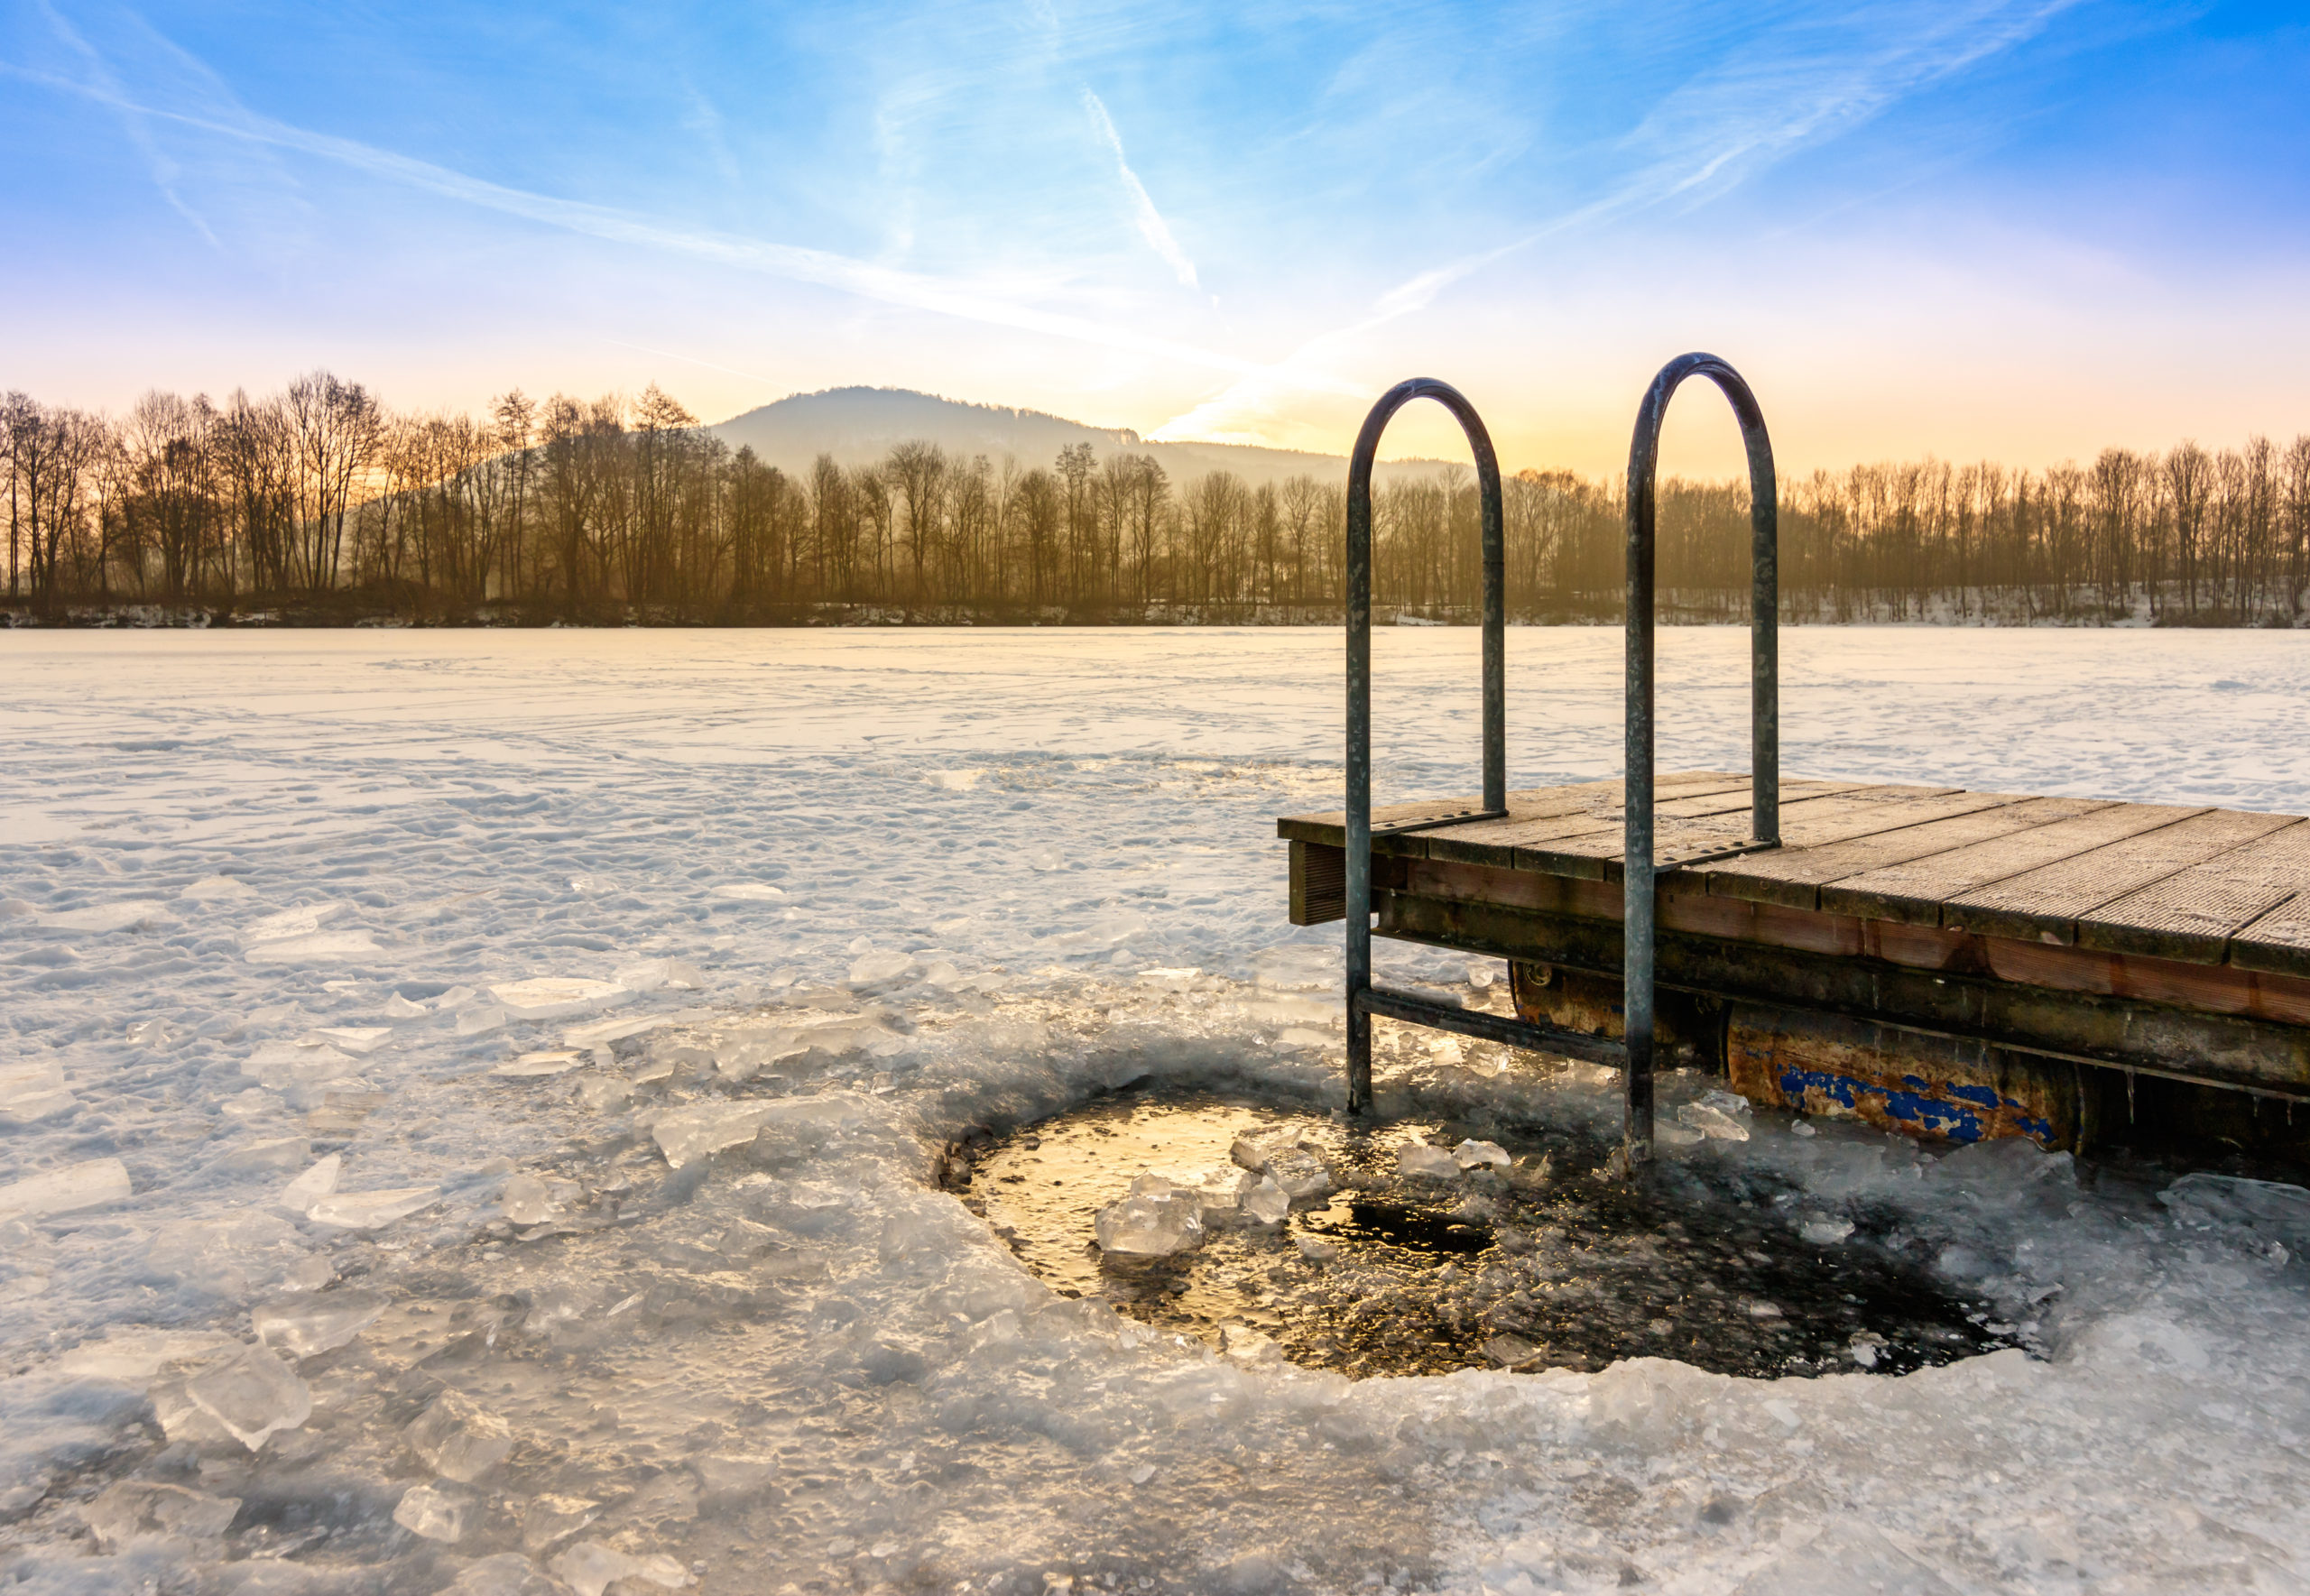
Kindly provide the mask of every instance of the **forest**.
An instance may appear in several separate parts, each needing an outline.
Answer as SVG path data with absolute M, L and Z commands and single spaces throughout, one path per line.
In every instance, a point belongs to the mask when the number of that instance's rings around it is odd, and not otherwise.
M 1344 480 L 1301 476 L 1254 487 L 1225 470 L 1175 483 L 1151 455 L 1074 445 L 1048 462 L 956 456 L 927 442 L 901 443 L 868 466 L 820 457 L 800 475 L 731 447 L 653 384 L 636 399 L 499 396 L 484 415 L 394 412 L 360 384 L 319 371 L 265 398 L 147 394 L 122 418 L 44 404 L 18 392 L 1 397 L 8 622 L 37 624 L 150 617 L 327 623 L 809 624 L 865 622 L 1325 622 L 1337 615 L 1344 542 Z M 1816 472 L 1779 484 L 1782 613 L 1790 621 L 2293 626 L 2310 586 L 2310 436 L 2282 446 L 2258 436 L 2233 448 L 2105 449 L 2091 462 L 2030 469 L 1926 459 Z M 1523 622 L 1616 622 L 1622 604 L 1622 484 L 1526 468 L 1506 483 L 1509 611 Z M 1376 601 L 1398 619 L 1469 620 L 1480 583 L 1473 472 L 1449 469 L 1383 485 L 1374 499 Z M 1746 484 L 1667 479 L 1659 490 L 1662 618 L 1695 622 L 1745 620 L 1749 576 Z

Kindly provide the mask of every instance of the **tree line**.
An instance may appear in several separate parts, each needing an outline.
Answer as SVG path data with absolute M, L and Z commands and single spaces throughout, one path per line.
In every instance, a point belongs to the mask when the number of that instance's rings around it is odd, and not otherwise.
M 294 607 L 310 618 L 769 623 L 855 619 L 1312 621 L 1338 613 L 1344 551 L 1344 483 L 1307 475 L 1255 486 L 1224 470 L 1175 483 L 1152 454 L 1070 445 L 1048 464 L 950 454 L 931 442 L 901 442 L 873 464 L 845 466 L 825 455 L 799 475 L 730 447 L 653 384 L 637 399 L 499 396 L 484 414 L 393 412 L 362 386 L 322 371 L 262 399 L 147 393 L 122 418 L 44 404 L 16 392 L 1 398 L 8 602 L 21 615 L 58 617 L 136 604 L 248 612 Z M 2310 436 L 2212 451 L 2186 440 L 2164 453 L 2107 448 L 2091 463 L 2032 470 L 1927 460 L 1818 472 L 1782 485 L 1779 511 L 1782 609 L 1793 621 L 1905 620 L 2293 625 L 2310 586 Z M 1525 621 L 1616 621 L 1622 583 L 1622 484 L 1528 469 L 1506 482 L 1509 609 Z M 1403 615 L 1466 620 L 1479 604 L 1478 503 L 1472 472 L 1455 468 L 1383 484 L 1374 496 L 1377 602 Z M 1659 494 L 1659 592 L 1668 619 L 1741 620 L 1748 604 L 1746 484 L 1667 480 Z

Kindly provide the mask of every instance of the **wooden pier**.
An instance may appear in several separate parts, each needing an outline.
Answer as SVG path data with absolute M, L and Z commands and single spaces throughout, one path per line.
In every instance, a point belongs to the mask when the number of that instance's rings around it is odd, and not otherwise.
M 1748 777 L 1702 770 L 1656 778 L 1658 1039 L 1665 1061 L 1717 1070 L 1753 1102 L 1963 1140 L 2017 1134 L 2058 1149 L 2132 1140 L 2146 1121 L 2180 1117 L 2198 1140 L 2265 1151 L 2292 1140 L 2293 1102 L 2310 1098 L 2310 820 L 2286 815 L 1846 781 L 1783 780 L 1779 847 L 1723 856 L 1747 840 L 1752 816 Z M 1514 1001 L 1521 1019 L 1606 1039 L 1617 1035 L 1622 965 L 1622 783 L 1607 780 L 1508 793 L 1505 816 L 1483 818 L 1474 798 L 1375 808 L 1371 854 L 1373 935 L 1511 960 Z M 1290 918 L 1300 926 L 1341 919 L 1345 909 L 1344 814 L 1283 817 L 1277 830 L 1290 844 Z

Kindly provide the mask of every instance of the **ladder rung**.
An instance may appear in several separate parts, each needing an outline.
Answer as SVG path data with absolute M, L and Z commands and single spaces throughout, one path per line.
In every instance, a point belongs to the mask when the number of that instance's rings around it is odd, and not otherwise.
M 1374 987 L 1359 995 L 1359 1005 L 1367 1012 L 1534 1051 L 1550 1053 L 1601 1064 L 1618 1065 L 1625 1063 L 1625 1047 L 1619 1040 L 1445 1004 L 1403 992 Z

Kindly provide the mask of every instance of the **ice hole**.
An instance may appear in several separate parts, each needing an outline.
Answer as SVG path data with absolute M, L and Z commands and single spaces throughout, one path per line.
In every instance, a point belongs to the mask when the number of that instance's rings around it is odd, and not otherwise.
M 1139 1084 L 1000 1135 L 977 1130 L 947 1149 L 940 1180 L 1061 1296 L 1104 1298 L 1132 1318 L 1228 1350 L 1270 1341 L 1290 1361 L 1359 1378 L 1446 1372 L 1465 1367 L 1595 1370 L 1621 1359 L 1659 1355 L 1720 1373 L 1762 1378 L 1862 1371 L 1892 1375 L 2017 1344 L 1987 1326 L 1991 1314 L 1868 1228 L 1825 1226 L 1760 1167 L 1661 1166 L 1640 1186 L 1604 1177 L 1610 1147 L 1588 1130 L 1411 1120 L 1356 1128 L 1299 1107 Z M 1245 1165 L 1245 1149 L 1314 1154 L 1330 1171 L 1329 1189 L 1294 1202 L 1280 1222 L 1263 1222 L 1221 1174 Z M 1102 1250 L 1097 1216 L 1110 1206 L 1109 1240 L 1132 1231 L 1150 1190 L 1200 1203 L 1201 1232 L 1164 1258 Z

